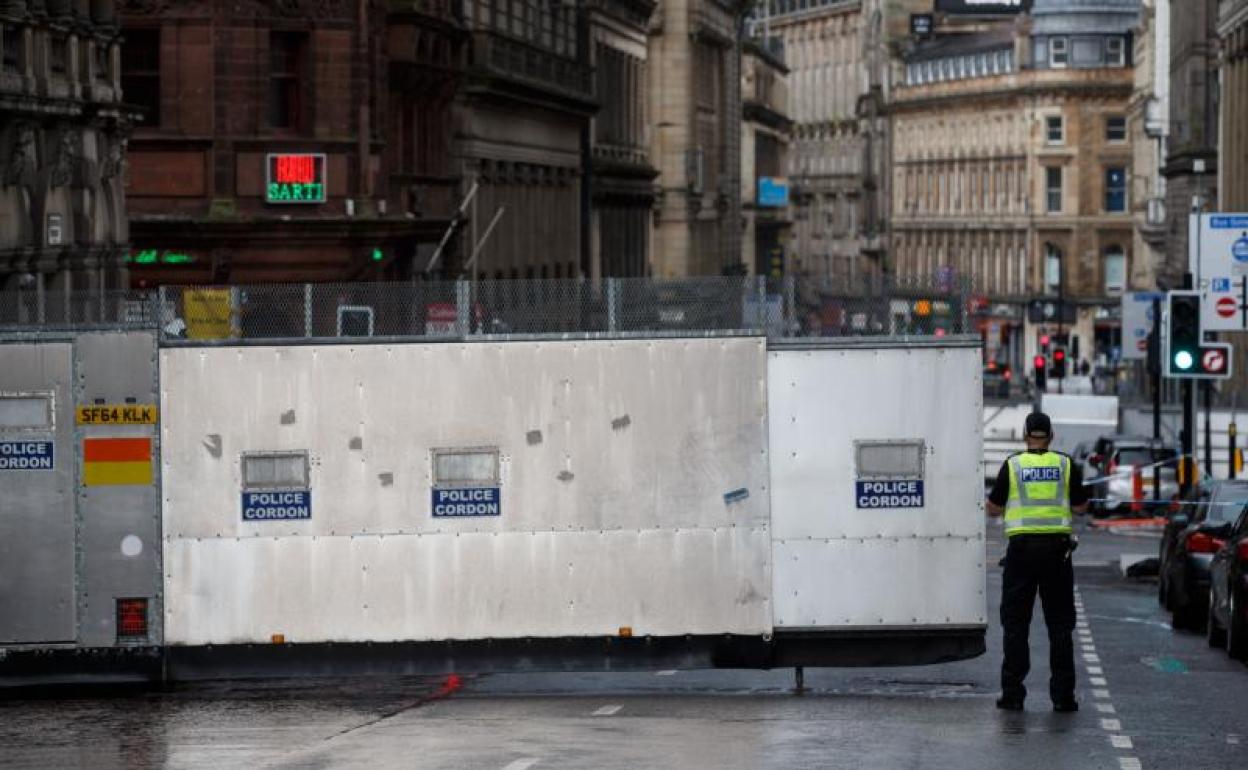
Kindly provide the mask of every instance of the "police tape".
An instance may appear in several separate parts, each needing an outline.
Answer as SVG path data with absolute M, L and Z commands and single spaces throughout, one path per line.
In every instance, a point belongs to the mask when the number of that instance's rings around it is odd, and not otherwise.
M 1143 471 L 1163 466 L 1172 465 L 1177 466 L 1178 462 L 1186 458 L 1195 460 L 1194 455 L 1176 455 L 1175 457 L 1142 466 L 1130 466 L 1125 470 L 1119 471 L 1089 480 L 1084 481 L 1084 486 L 1106 483 L 1115 479 L 1129 478 L 1138 471 Z
M 1248 500 L 1228 502 L 1198 501 L 1182 501 L 1172 498 L 1159 500 L 1155 499 L 1142 499 L 1138 500 L 1123 498 L 1091 498 L 1086 502 L 1093 503 L 1111 503 L 1125 505 L 1149 505 L 1172 506 L 1213 507 L 1243 507 L 1248 506 Z

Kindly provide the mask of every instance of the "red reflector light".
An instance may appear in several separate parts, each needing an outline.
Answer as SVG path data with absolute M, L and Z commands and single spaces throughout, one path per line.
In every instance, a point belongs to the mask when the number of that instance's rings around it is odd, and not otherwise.
M 1195 532 L 1188 536 L 1186 546 L 1189 553 L 1198 553 L 1207 554 L 1216 553 L 1226 543 L 1202 532 Z
M 116 602 L 116 626 L 118 639 L 146 638 L 148 634 L 148 600 L 144 598 L 118 598 Z
M 1248 540 L 1244 540 L 1239 543 L 1237 547 L 1237 552 L 1238 560 L 1245 563 L 1248 563 Z

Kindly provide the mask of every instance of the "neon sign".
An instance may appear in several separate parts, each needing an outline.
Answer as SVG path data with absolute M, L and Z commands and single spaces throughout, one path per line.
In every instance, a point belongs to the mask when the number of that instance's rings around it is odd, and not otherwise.
M 136 253 L 127 256 L 126 261 L 133 264 L 142 265 L 165 264 L 175 265 L 192 263 L 196 261 L 196 257 L 191 254 L 169 250 L 143 249 Z
M 325 187 L 326 155 L 300 153 L 298 154 L 268 154 L 266 161 L 266 188 L 265 199 L 267 203 L 278 204 L 303 203 L 322 203 L 326 202 Z

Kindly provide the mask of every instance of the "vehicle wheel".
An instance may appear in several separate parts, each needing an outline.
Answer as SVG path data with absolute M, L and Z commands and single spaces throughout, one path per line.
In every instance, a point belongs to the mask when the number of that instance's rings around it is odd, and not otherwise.
M 1185 630 L 1200 631 L 1202 626 L 1201 622 L 1202 618 L 1199 612 L 1199 608 L 1194 607 L 1190 603 L 1186 604 L 1178 605 L 1172 607 L 1171 625 L 1173 629 L 1180 630 Z
M 1208 645 L 1213 648 L 1223 648 L 1226 643 L 1226 631 L 1219 626 L 1214 615 L 1214 600 L 1213 591 L 1211 588 L 1209 597 L 1206 626 L 1206 638 Z
M 1244 660 L 1248 659 L 1248 625 L 1242 616 L 1243 609 L 1235 592 L 1231 594 L 1228 628 L 1226 633 L 1228 653 L 1235 659 Z
M 1170 609 L 1169 602 L 1168 582 L 1165 571 L 1165 566 L 1161 565 L 1159 569 L 1160 576 L 1158 583 L 1158 604 L 1164 608 Z

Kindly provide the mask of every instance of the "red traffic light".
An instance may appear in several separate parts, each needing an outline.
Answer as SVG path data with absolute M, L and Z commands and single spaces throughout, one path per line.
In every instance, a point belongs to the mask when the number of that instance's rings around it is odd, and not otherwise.
M 1033 359 L 1033 363 L 1036 369 L 1043 370 L 1046 365 L 1046 361 L 1044 356 L 1038 356 Z
M 1059 349 L 1055 351 L 1053 355 L 1055 363 L 1062 363 L 1065 359 L 1066 355 L 1064 350 Z
M 1050 335 L 1045 334 L 1040 337 L 1040 345 L 1043 347 L 1047 347 L 1050 343 Z

